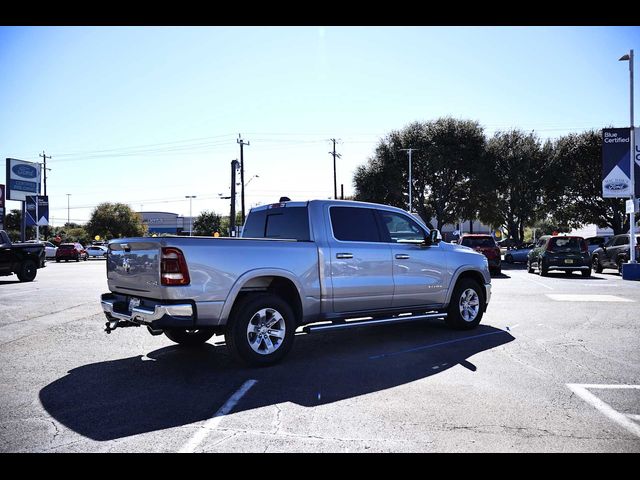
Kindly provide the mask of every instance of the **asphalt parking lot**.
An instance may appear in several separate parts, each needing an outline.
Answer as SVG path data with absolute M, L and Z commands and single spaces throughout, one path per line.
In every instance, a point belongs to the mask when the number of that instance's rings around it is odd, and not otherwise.
M 190 350 L 179 348 L 164 336 L 152 336 L 143 328 L 119 329 L 107 336 L 98 296 L 107 290 L 103 259 L 77 263 L 48 263 L 32 283 L 18 283 L 16 276 L 0 278 L 0 452 L 640 452 L 640 282 L 625 281 L 612 269 L 588 278 L 552 273 L 547 277 L 528 274 L 522 265 L 504 266 L 502 274 L 494 277 L 492 301 L 480 327 L 470 332 L 450 331 L 439 320 L 362 329 L 298 335 L 292 351 L 281 365 L 251 370 L 232 362 L 222 337 L 214 337 L 204 346 Z

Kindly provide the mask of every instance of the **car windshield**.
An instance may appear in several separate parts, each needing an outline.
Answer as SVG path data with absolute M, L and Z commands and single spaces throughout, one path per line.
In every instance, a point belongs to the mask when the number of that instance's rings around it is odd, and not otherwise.
M 74 247 L 74 245 L 66 244 L 61 244 L 59 248 L 64 250 L 67 249 L 73 249 Z
M 574 237 L 556 237 L 551 239 L 549 244 L 549 248 L 555 251 L 564 252 L 577 252 L 581 251 L 581 244 L 584 240 L 582 238 Z
M 473 248 L 480 247 L 495 247 L 496 245 L 494 240 L 490 237 L 466 237 L 462 239 L 461 245 L 466 246 Z

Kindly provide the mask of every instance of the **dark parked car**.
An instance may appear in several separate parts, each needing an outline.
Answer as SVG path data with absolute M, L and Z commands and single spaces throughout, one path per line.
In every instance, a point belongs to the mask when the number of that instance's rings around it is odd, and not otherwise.
M 59 246 L 56 252 L 56 262 L 60 262 L 62 260 L 66 261 L 71 260 L 79 261 L 88 259 L 88 254 L 84 248 L 80 243 L 77 242 L 73 243 L 64 243 Z
M 592 267 L 595 272 L 601 273 L 604 268 L 616 269 L 620 274 L 622 269 L 622 264 L 628 262 L 630 255 L 630 234 L 621 234 L 613 237 L 592 252 Z M 636 259 L 640 258 L 640 236 L 636 236 Z
M 527 264 L 529 274 L 534 272 L 536 268 L 541 276 L 545 276 L 551 270 L 559 270 L 567 273 L 571 273 L 575 271 L 580 271 L 584 277 L 590 277 L 591 273 L 591 263 L 587 243 L 583 237 L 575 236 L 554 236 L 546 235 L 541 237 L 528 255 Z
M 463 234 L 458 242 L 459 244 L 473 249 L 483 254 L 487 257 L 490 271 L 492 273 L 501 273 L 501 251 L 492 235 L 480 234 Z
M 29 282 L 35 280 L 37 269 L 45 267 L 45 248 L 43 244 L 37 243 L 12 243 L 6 232 L 0 229 L 0 276 L 7 276 L 16 273 L 20 282 Z
M 595 250 L 600 247 L 610 239 L 613 235 L 608 235 L 604 236 L 597 236 L 584 238 L 587 243 L 589 251 L 592 255 Z

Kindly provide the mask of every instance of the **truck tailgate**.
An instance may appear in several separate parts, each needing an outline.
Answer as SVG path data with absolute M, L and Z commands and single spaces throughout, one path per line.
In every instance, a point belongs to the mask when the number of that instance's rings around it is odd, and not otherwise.
M 158 297 L 161 292 L 160 277 L 161 243 L 150 239 L 137 239 L 129 241 L 118 241 L 110 243 L 107 259 L 107 278 L 110 284 L 118 291 L 149 297 Z

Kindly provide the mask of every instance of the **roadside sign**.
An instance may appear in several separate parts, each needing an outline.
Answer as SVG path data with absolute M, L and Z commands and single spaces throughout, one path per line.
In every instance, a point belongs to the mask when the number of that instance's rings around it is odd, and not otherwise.
M 26 201 L 26 197 L 30 195 L 38 195 L 40 191 L 41 166 L 39 163 L 29 162 L 16 159 L 6 158 L 6 199 L 16 201 Z
M 28 226 L 45 226 L 49 225 L 48 219 L 49 213 L 48 200 L 48 196 L 34 196 L 26 196 L 25 214 L 26 224 Z

